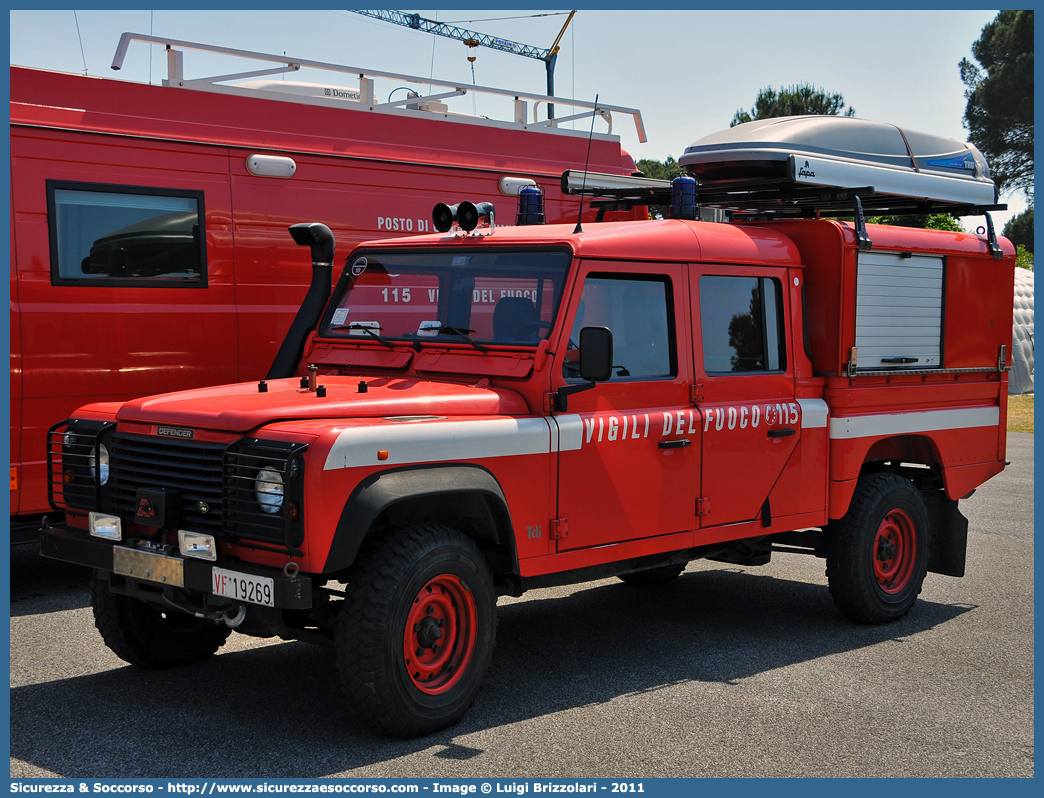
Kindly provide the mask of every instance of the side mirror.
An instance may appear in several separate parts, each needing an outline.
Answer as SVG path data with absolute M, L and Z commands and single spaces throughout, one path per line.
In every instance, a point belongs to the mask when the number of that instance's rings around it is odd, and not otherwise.
M 609 380 L 612 376 L 613 344 L 612 331 L 606 327 L 585 327 L 580 330 L 579 351 L 579 361 L 580 377 L 590 382 L 597 382 Z

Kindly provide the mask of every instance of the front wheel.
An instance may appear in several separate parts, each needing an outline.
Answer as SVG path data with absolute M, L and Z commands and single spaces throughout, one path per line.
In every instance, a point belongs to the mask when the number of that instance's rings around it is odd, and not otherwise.
M 345 604 L 339 615 L 336 638 L 337 658 L 342 688 L 364 720 L 379 730 L 405 738 L 430 733 L 455 723 L 472 704 L 485 678 L 495 645 L 496 597 L 489 567 L 475 543 L 456 529 L 430 524 L 395 530 L 382 537 L 362 554 L 347 587 Z
M 159 669 L 177 667 L 202 660 L 214 654 L 225 642 L 232 630 L 223 624 L 215 624 L 175 610 L 167 610 L 142 600 L 111 592 L 106 581 L 95 576 L 90 581 L 91 602 L 95 623 L 106 644 L 118 657 L 131 664 L 142 668 Z
M 848 512 L 841 520 L 830 525 L 827 564 L 828 585 L 836 605 L 847 617 L 858 622 L 877 624 L 892 621 L 905 616 L 918 598 L 927 569 L 928 555 L 927 512 L 921 495 L 911 482 L 895 474 L 877 473 L 860 478 Z

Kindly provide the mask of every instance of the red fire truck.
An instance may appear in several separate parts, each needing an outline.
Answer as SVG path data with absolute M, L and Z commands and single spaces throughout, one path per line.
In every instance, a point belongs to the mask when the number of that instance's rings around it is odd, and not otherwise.
M 639 587 L 671 580 L 696 558 L 756 567 L 780 551 L 825 557 L 830 592 L 841 612 L 860 623 L 898 620 L 913 607 L 927 572 L 963 576 L 968 525 L 957 503 L 1004 467 L 1014 252 L 988 219 L 996 197 L 984 160 L 972 147 L 860 120 L 793 118 L 764 129 L 743 126 L 690 147 L 682 161 L 692 176 L 664 183 L 606 175 L 565 173 L 560 189 L 597 194 L 596 207 L 669 203 L 671 219 L 534 226 L 536 190 L 522 192 L 518 226 L 503 226 L 487 204 L 439 205 L 432 215 L 440 234 L 365 243 L 351 251 L 328 299 L 335 238 L 323 224 L 293 225 L 293 240 L 310 247 L 316 278 L 268 379 L 84 407 L 49 431 L 51 501 L 69 520 L 42 533 L 42 554 L 95 568 L 91 589 L 95 621 L 108 647 L 131 664 L 162 669 L 216 653 L 231 631 L 332 644 L 345 692 L 367 722 L 396 735 L 423 734 L 455 722 L 476 697 L 493 653 L 497 596 L 612 576 Z M 924 207 L 987 217 L 981 234 L 866 225 L 863 207 L 893 213 Z M 728 224 L 697 221 L 700 204 L 728 210 Z
M 48 426 L 87 401 L 113 400 L 264 376 L 309 283 L 309 271 L 284 231 L 301 217 L 325 222 L 345 247 L 369 238 L 423 232 L 430 229 L 430 209 L 448 187 L 480 201 L 516 195 L 519 186 L 537 181 L 547 186 L 548 220 L 575 219 L 579 201 L 557 190 L 558 175 L 586 163 L 591 113 L 597 115 L 590 150 L 592 168 L 630 176 L 635 166 L 610 128 L 613 119 L 633 120 L 645 140 L 638 110 L 557 99 L 558 120 L 537 119 L 550 98 L 483 87 L 448 85 L 433 80 L 125 33 L 113 64 L 118 69 L 132 40 L 167 47 L 168 77 L 162 87 L 11 67 L 11 510 L 14 541 L 35 534 L 47 505 L 43 441 Z M 270 65 L 266 71 L 186 79 L 184 55 L 197 52 Z M 479 93 L 488 112 L 507 115 L 504 120 L 451 113 L 443 100 L 463 92 Z M 306 68 L 318 76 L 357 77 L 358 89 L 275 79 Z M 433 84 L 435 96 L 398 89 Z M 587 113 L 588 121 L 571 130 L 562 123 Z M 385 84 L 397 88 L 385 102 Z M 562 118 L 572 104 L 577 114 Z

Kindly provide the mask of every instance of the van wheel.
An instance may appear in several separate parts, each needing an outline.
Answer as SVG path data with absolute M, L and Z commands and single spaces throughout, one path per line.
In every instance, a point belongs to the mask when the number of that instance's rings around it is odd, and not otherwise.
M 620 575 L 617 578 L 630 585 L 637 586 L 648 586 L 666 583 L 678 577 L 688 564 L 683 563 L 658 567 Z
M 854 621 L 873 624 L 885 623 L 902 617 L 910 610 L 920 593 L 927 569 L 928 556 L 927 513 L 922 497 L 912 483 L 894 474 L 878 473 L 860 478 L 848 512 L 841 520 L 830 524 L 827 559 L 827 573 L 829 588 L 835 603 L 842 613 Z
M 335 640 L 341 687 L 364 720 L 376 729 L 398 736 L 409 737 L 431 733 L 455 723 L 473 703 L 485 678 L 495 644 L 496 596 L 489 567 L 474 541 L 458 531 L 444 526 L 428 524 L 393 530 L 362 552 L 346 589 L 346 599 L 338 618 Z
M 109 591 L 107 582 L 95 576 L 90 581 L 91 602 L 95 623 L 107 647 L 123 660 L 137 667 L 152 669 L 163 669 L 181 666 L 200 661 L 214 654 L 225 643 L 232 630 L 223 624 L 213 624 L 178 611 L 168 611 L 150 603 Z

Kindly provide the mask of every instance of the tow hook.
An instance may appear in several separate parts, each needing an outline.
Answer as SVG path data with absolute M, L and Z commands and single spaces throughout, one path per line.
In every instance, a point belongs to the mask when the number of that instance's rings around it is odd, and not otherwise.
M 236 628 L 242 623 L 246 615 L 246 606 L 242 604 L 238 604 L 233 607 L 223 612 L 222 617 L 223 622 L 230 628 Z M 234 608 L 234 613 L 231 612 Z

